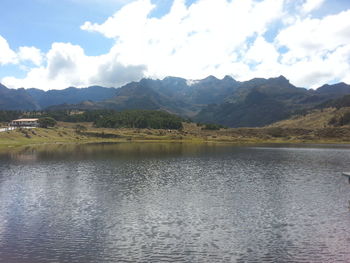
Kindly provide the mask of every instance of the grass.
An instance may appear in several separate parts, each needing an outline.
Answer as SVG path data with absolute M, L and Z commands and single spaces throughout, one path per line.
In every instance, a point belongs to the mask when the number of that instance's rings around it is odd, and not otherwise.
M 334 117 L 343 115 L 345 113 L 350 111 L 350 107 L 342 107 L 344 108 L 337 109 L 335 108 L 317 109 L 307 114 L 303 115 L 296 115 L 291 118 L 274 123 L 270 127 L 293 128 L 297 128 L 302 127 L 308 129 L 320 129 L 324 128 L 331 127 L 330 120 Z
M 78 123 L 87 127 L 87 131 L 77 132 L 75 129 L 76 123 L 64 123 L 60 122 L 57 127 L 45 129 L 41 128 L 31 129 L 20 129 L 0 133 L 0 149 L 7 149 L 10 147 L 16 147 L 29 145 L 50 144 L 76 144 L 102 142 L 126 142 L 130 141 L 141 142 L 182 142 L 201 143 L 205 142 L 243 144 L 285 143 L 350 143 L 350 128 L 346 127 L 338 128 L 305 129 L 295 128 L 268 127 L 262 128 L 246 128 L 211 130 L 202 130 L 202 127 L 196 125 L 191 123 L 184 123 L 184 130 L 178 130 L 133 129 L 114 129 L 94 128 L 91 123 Z

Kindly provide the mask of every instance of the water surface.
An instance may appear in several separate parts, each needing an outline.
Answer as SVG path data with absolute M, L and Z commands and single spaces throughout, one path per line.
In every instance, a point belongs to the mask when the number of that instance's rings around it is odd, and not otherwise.
M 0 154 L 0 262 L 13 263 L 79 262 L 83 263 L 96 262 L 102 263 L 113 262 L 350 262 L 350 213 L 349 209 L 350 185 L 341 172 L 350 169 L 350 149 L 345 147 L 239 147 L 214 145 L 122 143 L 114 144 L 71 146 L 47 146 Z

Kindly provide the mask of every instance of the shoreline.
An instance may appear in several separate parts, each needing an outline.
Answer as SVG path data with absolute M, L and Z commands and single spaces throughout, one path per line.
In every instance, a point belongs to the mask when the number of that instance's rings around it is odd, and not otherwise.
M 5 151 L 29 146 L 33 147 L 43 145 L 55 145 L 68 144 L 75 145 L 97 143 L 128 143 L 132 142 L 139 143 L 160 143 L 223 144 L 241 146 L 290 145 L 303 145 L 307 146 L 312 145 L 337 145 L 350 146 L 350 129 L 346 128 L 339 131 L 339 129 L 327 129 L 314 131 L 298 129 L 294 130 L 288 129 L 254 128 L 242 128 L 224 129 L 216 131 L 201 130 L 193 125 L 188 125 L 182 130 L 131 129 L 127 128 L 116 129 L 94 128 L 90 126 L 87 131 L 81 132 L 75 130 L 71 124 L 64 123 L 58 127 L 46 129 L 40 128 L 32 129 L 19 129 L 0 133 L 0 151 Z M 334 134 L 341 134 L 344 136 L 328 138 L 309 134 Z

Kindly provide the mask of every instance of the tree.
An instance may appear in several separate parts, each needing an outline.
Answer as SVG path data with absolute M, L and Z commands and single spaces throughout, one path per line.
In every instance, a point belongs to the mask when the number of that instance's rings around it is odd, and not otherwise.
M 40 118 L 38 121 L 40 127 L 44 128 L 53 127 L 57 124 L 56 120 L 50 117 L 43 117 L 45 118 Z

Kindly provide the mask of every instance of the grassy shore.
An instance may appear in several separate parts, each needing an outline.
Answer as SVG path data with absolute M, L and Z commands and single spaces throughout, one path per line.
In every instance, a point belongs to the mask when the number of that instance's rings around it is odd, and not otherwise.
M 143 129 L 114 129 L 94 128 L 91 123 L 79 123 L 87 128 L 85 131 L 77 131 L 75 128 L 76 124 L 70 123 L 59 123 L 57 127 L 45 129 L 41 128 L 31 129 L 18 129 L 11 131 L 0 133 L 0 149 L 5 149 L 27 145 L 50 144 L 73 144 L 108 142 L 124 142 L 122 141 L 149 142 L 186 142 L 197 143 L 208 142 L 223 143 L 246 144 L 283 143 L 338 143 L 345 144 L 350 143 L 350 128 L 334 128 L 312 129 L 288 128 L 271 127 L 261 128 L 243 128 L 214 130 L 216 131 L 205 130 L 195 124 L 184 123 L 184 130 L 165 130 Z

